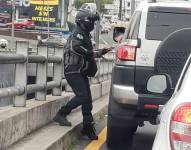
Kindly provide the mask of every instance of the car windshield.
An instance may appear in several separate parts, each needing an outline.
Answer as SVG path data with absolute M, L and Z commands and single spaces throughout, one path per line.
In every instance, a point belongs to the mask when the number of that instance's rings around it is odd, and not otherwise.
M 151 40 L 159 40 L 161 41 L 167 36 L 171 33 L 179 29 L 183 28 L 187 28 L 191 26 L 191 13 L 190 9 L 177 8 L 159 7 L 153 7 L 149 9 L 147 22 L 146 31 L 146 39 Z

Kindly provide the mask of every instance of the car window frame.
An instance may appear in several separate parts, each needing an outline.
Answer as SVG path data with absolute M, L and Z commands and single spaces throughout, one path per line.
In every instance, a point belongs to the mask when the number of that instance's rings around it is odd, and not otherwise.
M 126 30 L 125 35 L 125 39 L 136 39 L 138 38 L 139 30 L 140 23 L 141 19 L 141 16 L 142 12 L 140 11 L 135 11 L 132 16 L 131 18 L 132 18 L 129 23 L 128 28 Z

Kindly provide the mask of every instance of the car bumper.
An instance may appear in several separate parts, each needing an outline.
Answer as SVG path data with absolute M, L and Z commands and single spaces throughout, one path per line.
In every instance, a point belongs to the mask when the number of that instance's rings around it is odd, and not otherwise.
M 134 87 L 119 85 L 113 85 L 112 89 L 113 93 L 112 92 L 113 96 L 113 97 L 118 103 L 127 104 L 137 105 L 138 103 L 138 94 L 134 91 Z
M 112 96 L 118 103 L 125 104 L 137 105 L 138 101 L 138 95 L 134 90 L 134 77 L 135 67 L 133 66 L 119 66 L 117 64 L 114 68 L 112 78 L 112 87 L 111 85 L 112 91 Z

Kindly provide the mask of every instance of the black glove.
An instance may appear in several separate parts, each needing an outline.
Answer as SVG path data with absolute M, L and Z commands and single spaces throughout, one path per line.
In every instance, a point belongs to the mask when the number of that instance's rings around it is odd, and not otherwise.
M 105 48 L 95 51 L 94 55 L 96 59 L 97 58 L 101 58 L 102 56 L 103 55 L 104 55 L 110 51 L 111 51 L 113 47 L 109 47 L 111 48 Z
M 107 53 L 112 50 L 111 46 L 110 48 L 104 48 L 101 50 L 99 51 L 101 51 L 101 55 L 105 55 Z

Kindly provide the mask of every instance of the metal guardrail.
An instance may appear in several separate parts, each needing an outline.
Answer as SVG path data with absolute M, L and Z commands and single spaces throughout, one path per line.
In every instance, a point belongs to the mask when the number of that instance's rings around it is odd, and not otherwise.
M 16 46 L 16 54 L 0 54 L 0 64 L 15 64 L 15 82 L 13 87 L 4 88 L 0 88 L 0 98 L 6 97 L 13 96 L 13 106 L 18 107 L 22 107 L 26 106 L 26 99 L 28 93 L 35 93 L 35 99 L 41 101 L 46 100 L 47 90 L 52 89 L 52 96 L 61 96 L 62 92 L 62 87 L 67 83 L 63 76 L 63 55 L 64 51 L 63 49 L 63 45 L 55 45 L 54 50 L 54 55 L 49 56 L 48 53 L 49 45 L 45 44 L 38 45 L 37 55 L 28 55 L 29 42 L 23 41 L 17 41 Z M 111 75 L 114 57 L 114 53 L 109 53 L 105 56 L 107 59 L 97 59 L 98 65 L 98 71 L 95 77 L 90 79 L 91 82 L 95 82 L 96 79 L 98 83 L 108 79 L 112 76 Z M 36 76 L 36 83 L 34 84 L 27 85 L 27 65 L 30 63 L 37 63 Z M 48 63 L 53 63 L 53 77 L 52 81 L 47 82 Z

